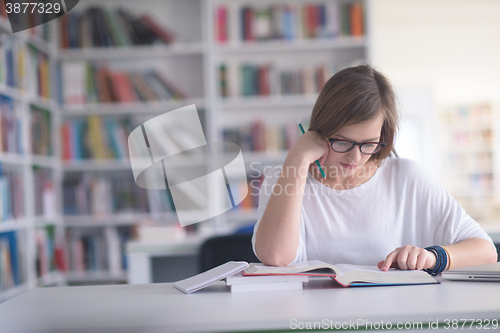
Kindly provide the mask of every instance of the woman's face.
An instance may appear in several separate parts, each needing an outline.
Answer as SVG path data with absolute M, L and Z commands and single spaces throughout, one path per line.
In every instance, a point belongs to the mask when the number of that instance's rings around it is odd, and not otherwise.
M 360 152 L 360 146 L 356 145 L 351 151 L 344 153 L 338 153 L 332 150 L 330 145 L 330 150 L 325 162 L 328 171 L 327 178 L 335 178 L 337 177 L 344 178 L 356 175 L 358 173 L 363 171 L 363 167 L 367 162 L 371 156 Z M 330 137 L 334 139 L 342 139 L 352 141 L 357 143 L 370 142 L 379 142 L 382 127 L 384 120 L 384 116 L 383 112 L 379 112 L 378 116 L 373 120 L 357 124 L 342 127 L 336 134 Z

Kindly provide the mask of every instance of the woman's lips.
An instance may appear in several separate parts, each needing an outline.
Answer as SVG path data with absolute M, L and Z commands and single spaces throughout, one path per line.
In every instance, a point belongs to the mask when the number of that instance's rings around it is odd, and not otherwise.
M 357 167 L 357 165 L 351 165 L 340 162 L 340 163 L 342 166 L 343 167 L 347 169 L 353 169 Z

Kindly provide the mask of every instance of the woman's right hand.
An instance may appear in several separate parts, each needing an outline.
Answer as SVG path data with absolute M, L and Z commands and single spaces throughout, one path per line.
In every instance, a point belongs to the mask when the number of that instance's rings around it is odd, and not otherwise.
M 327 158 L 330 151 L 329 143 L 325 139 L 321 138 L 319 134 L 315 131 L 308 131 L 299 137 L 295 144 L 290 151 L 290 153 L 301 158 L 306 161 L 308 165 L 315 162 L 317 160 L 319 160 L 320 165 L 324 166 L 323 161 Z

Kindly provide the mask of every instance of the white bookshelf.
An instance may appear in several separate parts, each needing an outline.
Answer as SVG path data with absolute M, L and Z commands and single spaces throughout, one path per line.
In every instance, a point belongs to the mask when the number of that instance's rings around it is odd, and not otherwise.
M 60 49 L 58 44 L 59 36 L 55 34 L 51 44 L 39 38 L 16 34 L 19 40 L 46 53 L 53 65 L 68 62 L 89 62 L 106 63 L 112 68 L 144 68 L 157 65 L 186 92 L 188 98 L 181 100 L 153 102 L 92 104 L 81 106 L 59 105 L 57 100 L 39 98 L 26 91 L 0 86 L 0 93 L 20 102 L 25 116 L 23 134 L 26 146 L 29 142 L 29 104 L 51 110 L 54 129 L 65 121 L 93 115 L 101 117 L 138 117 L 142 122 L 168 111 L 191 104 L 204 112 L 205 135 L 208 142 L 223 141 L 223 131 L 228 128 L 246 126 L 257 118 L 275 127 L 300 117 L 303 123 L 307 123 L 318 93 L 301 95 L 241 96 L 220 97 L 218 65 L 225 63 L 237 65 L 246 62 L 257 64 L 272 63 L 289 70 L 308 59 L 308 65 L 322 64 L 339 70 L 355 61 L 369 61 L 369 1 L 365 1 L 365 35 L 360 37 L 343 36 L 330 39 L 310 39 L 300 38 L 289 41 L 243 42 L 234 37 L 240 34 L 239 17 L 231 17 L 228 28 L 235 34 L 225 45 L 216 40 L 215 16 L 218 5 L 230 5 L 235 14 L 243 6 L 265 7 L 274 4 L 290 4 L 300 6 L 318 2 L 302 0 L 248 1 L 236 0 L 147 0 L 139 2 L 132 0 L 89 0 L 81 3 L 73 10 L 79 11 L 93 4 L 124 8 L 139 13 L 149 13 L 162 24 L 176 32 L 175 42 L 168 45 L 74 49 Z M 61 285 L 68 283 L 120 283 L 126 281 L 126 271 L 72 271 L 65 273 L 53 272 L 37 279 L 35 268 L 35 229 L 51 225 L 69 235 L 74 230 L 110 230 L 117 233 L 118 228 L 129 227 L 145 221 L 160 221 L 164 224 L 174 223 L 177 218 L 176 213 L 152 214 L 136 212 L 101 215 L 63 215 L 62 198 L 62 182 L 69 174 L 105 174 L 130 171 L 130 161 L 100 160 L 71 161 L 61 160 L 60 130 L 53 130 L 54 157 L 8 154 L 0 154 L 0 163 L 22 169 L 25 182 L 25 218 L 0 223 L 0 232 L 14 230 L 27 232 L 26 267 L 28 278 L 24 284 L 0 294 L 0 302 L 36 286 Z M 32 164 L 52 170 L 56 187 L 57 209 L 55 216 L 50 218 L 34 215 L 34 196 Z M 234 209 L 203 223 L 203 230 L 211 229 L 214 233 L 230 231 L 256 219 L 258 211 L 254 208 Z M 286 150 L 273 151 L 244 151 L 243 156 L 248 173 L 255 167 L 282 164 L 287 154 Z M 10 31 L 10 24 L 0 19 L 0 31 Z M 179 164 L 196 165 L 196 160 L 189 159 Z M 327 0 L 323 2 L 351 3 L 353 1 Z M 71 250 L 71 244 L 66 244 L 66 257 Z
M 0 162 L 4 171 L 9 170 L 22 176 L 23 208 L 21 217 L 0 221 L 0 233 L 15 232 L 17 240 L 18 264 L 21 268 L 19 272 L 21 283 L 15 286 L 0 290 L 0 303 L 16 296 L 31 288 L 44 286 L 65 285 L 65 280 L 61 273 L 50 270 L 43 275 L 37 276 L 36 258 L 37 254 L 37 245 L 35 239 L 35 235 L 39 229 L 44 229 L 50 226 L 58 234 L 64 231 L 60 208 L 56 203 L 61 200 L 59 188 L 62 170 L 57 146 L 58 138 L 58 131 L 51 131 L 50 138 L 52 149 L 51 156 L 35 155 L 32 150 L 32 106 L 50 112 L 50 127 L 56 130 L 59 126 L 59 108 L 54 99 L 38 96 L 35 91 L 36 74 L 32 72 L 31 52 L 39 52 L 45 54 L 49 63 L 50 70 L 54 69 L 55 55 L 54 48 L 52 44 L 26 31 L 14 34 L 10 33 L 10 24 L 6 19 L 0 18 L 0 33 L 10 38 L 23 52 L 23 63 L 17 63 L 23 74 L 17 76 L 24 84 L 20 87 L 7 86 L 6 77 L 0 85 L 0 95 L 12 100 L 14 104 L 14 111 L 19 119 L 20 141 L 22 153 L 0 152 Z M 43 193 L 35 193 L 34 182 L 34 166 L 48 170 L 51 175 L 53 187 L 54 202 L 49 211 L 44 211 L 44 215 L 39 215 L 35 208 L 36 198 Z M 53 82 L 49 82 L 51 90 L 54 89 Z M 50 72 L 49 77 L 54 76 Z M 15 198 L 10 198 L 15 202 Z

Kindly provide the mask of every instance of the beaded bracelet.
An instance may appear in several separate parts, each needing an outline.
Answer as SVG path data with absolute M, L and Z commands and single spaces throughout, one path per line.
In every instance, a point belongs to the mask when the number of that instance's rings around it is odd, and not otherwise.
M 433 252 L 436 257 L 436 263 L 433 269 L 425 269 L 425 271 L 431 275 L 435 276 L 445 270 L 447 266 L 448 262 L 448 257 L 446 252 L 442 247 L 438 246 L 432 246 L 430 247 L 425 248 L 425 249 L 431 252 Z
M 448 249 L 444 246 L 441 247 L 445 250 L 448 257 L 449 264 L 448 269 L 449 270 L 453 269 L 452 268 L 453 263 L 452 256 Z

